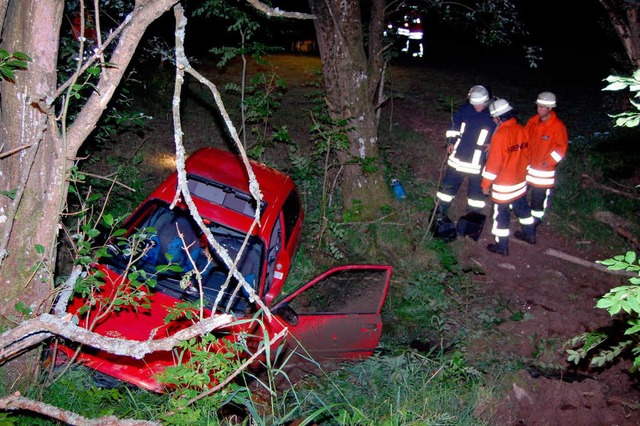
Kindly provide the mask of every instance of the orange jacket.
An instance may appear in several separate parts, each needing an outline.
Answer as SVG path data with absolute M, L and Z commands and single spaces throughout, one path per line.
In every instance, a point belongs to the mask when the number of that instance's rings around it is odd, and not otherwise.
M 527 132 L 530 143 L 531 155 L 531 163 L 527 175 L 527 183 L 533 186 L 544 188 L 552 188 L 555 183 L 555 170 L 557 165 L 565 156 L 568 146 L 568 138 L 566 128 L 563 122 L 557 117 L 556 112 L 552 110 L 549 117 L 546 121 L 541 121 L 538 115 L 534 116 L 528 120 L 525 129 Z
M 500 204 L 508 203 L 526 194 L 527 187 L 526 176 L 527 170 L 530 160 L 530 152 L 529 145 L 524 127 L 516 122 L 516 118 L 511 118 L 498 126 L 491 140 L 488 159 L 482 174 L 483 178 L 481 186 L 485 190 L 491 188 L 491 197 L 494 202 Z

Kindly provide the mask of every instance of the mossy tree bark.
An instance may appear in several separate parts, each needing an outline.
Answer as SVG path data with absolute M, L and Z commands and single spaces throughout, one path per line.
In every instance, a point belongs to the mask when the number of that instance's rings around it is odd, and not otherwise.
M 56 99 L 65 93 L 64 87 L 58 88 L 57 60 L 64 7 L 63 0 L 0 0 L 2 40 L 0 47 L 10 53 L 20 51 L 31 57 L 27 70 L 15 72 L 15 81 L 0 81 L 0 155 L 0 177 L 0 317 L 1 327 L 10 327 L 15 324 L 7 319 L 21 317 L 14 307 L 19 302 L 30 308 L 35 316 L 48 311 L 52 300 L 55 256 L 60 217 L 64 209 L 68 188 L 68 174 L 80 147 L 93 130 L 120 83 L 139 42 L 148 26 L 173 6 L 178 0 L 137 0 L 134 8 L 120 26 L 113 29 L 113 41 L 116 45 L 106 59 L 112 66 L 103 68 L 96 89 L 80 108 L 80 112 L 72 123 L 59 122 L 60 111 L 55 111 Z M 18 374 L 25 374 L 24 369 L 12 368 Z M 45 250 L 35 250 L 38 245 Z
M 383 60 L 382 56 L 384 12 L 384 0 L 372 0 L 366 3 L 367 13 L 364 17 L 360 1 L 309 0 L 310 10 L 316 17 L 314 24 L 323 67 L 323 76 L 329 110 L 333 119 L 346 119 L 351 129 L 349 133 L 350 150 L 339 154 L 339 159 L 344 168 L 341 190 L 345 207 L 350 209 L 358 199 L 362 204 L 362 219 L 374 219 L 382 207 L 391 203 L 391 195 L 387 184 L 379 155 L 376 109 L 378 88 L 381 83 Z M 362 164 L 375 165 L 375 171 L 364 171 Z

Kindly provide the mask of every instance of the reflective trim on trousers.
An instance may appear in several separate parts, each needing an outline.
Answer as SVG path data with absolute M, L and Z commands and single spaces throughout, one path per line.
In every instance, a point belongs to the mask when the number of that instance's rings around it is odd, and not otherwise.
M 519 223 L 522 225 L 532 225 L 534 224 L 534 220 L 533 213 L 530 217 L 526 218 L 518 218 Z
M 542 219 L 544 215 L 544 211 L 532 210 L 531 213 L 533 217 L 538 219 Z
M 477 209 L 481 209 L 485 207 L 486 206 L 486 202 L 483 200 L 479 200 L 468 198 L 467 203 L 469 207 Z
M 436 197 L 437 195 L 437 198 L 446 203 L 451 203 L 453 200 L 454 198 L 455 197 L 441 192 L 437 192 Z
M 500 238 L 509 238 L 509 218 L 510 214 L 508 205 L 494 204 L 493 214 L 492 219 L 493 222 L 491 232 L 495 237 L 497 243 Z
M 552 194 L 552 188 L 541 188 L 532 186 L 530 192 L 531 192 L 530 203 L 533 216 L 540 219 L 544 216 L 545 212 L 548 207 L 550 198 Z

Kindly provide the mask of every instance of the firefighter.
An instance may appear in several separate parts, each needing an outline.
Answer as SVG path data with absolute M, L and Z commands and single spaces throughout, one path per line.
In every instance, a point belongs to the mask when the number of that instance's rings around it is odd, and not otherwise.
M 492 234 L 496 242 L 488 245 L 487 249 L 491 252 L 506 256 L 508 255 L 510 212 L 512 208 L 523 230 L 514 232 L 514 237 L 532 244 L 536 244 L 536 232 L 532 215 L 526 198 L 527 190 L 526 176 L 531 154 L 525 128 L 516 121 L 516 114 L 512 106 L 504 99 L 498 99 L 489 104 L 489 112 L 497 127 L 491 141 L 491 146 L 486 165 L 482 174 L 482 190 L 485 195 L 490 195 L 494 204 Z
M 467 205 L 467 212 L 476 212 L 480 213 L 486 204 L 485 197 L 480 186 L 482 178 L 481 173 L 485 163 L 490 140 L 496 126 L 486 108 L 490 98 L 489 92 L 484 86 L 476 85 L 471 88 L 468 94 L 468 102 L 453 114 L 452 128 L 445 133 L 448 140 L 447 152 L 448 156 L 447 167 L 441 186 L 436 195 L 438 204 L 436 211 L 436 220 L 441 219 L 445 216 L 465 178 L 468 178 Z
M 565 156 L 568 146 L 568 138 L 565 125 L 557 116 L 553 109 L 557 106 L 555 93 L 543 92 L 538 95 L 536 102 L 537 108 L 537 114 L 529 119 L 525 126 L 530 144 L 531 154 L 531 162 L 527 174 L 527 180 L 529 188 L 532 213 L 536 227 L 542 221 L 555 183 L 555 170 L 559 163 Z

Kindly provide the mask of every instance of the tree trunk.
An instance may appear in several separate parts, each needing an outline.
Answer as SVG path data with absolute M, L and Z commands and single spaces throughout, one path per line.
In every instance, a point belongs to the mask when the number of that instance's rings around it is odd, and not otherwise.
M 63 138 L 54 114 L 47 105 L 52 105 L 57 89 L 57 59 L 61 25 L 64 9 L 64 0 L 0 0 L 0 16 L 6 16 L 2 24 L 2 48 L 10 52 L 18 51 L 28 54 L 32 59 L 26 71 L 16 71 L 16 82 L 0 81 L 0 151 L 6 153 L 23 146 L 17 152 L 0 159 L 0 323 L 2 327 L 13 326 L 13 318 L 21 318 L 15 307 L 19 302 L 30 308 L 35 316 L 48 311 L 52 301 L 56 244 L 60 215 L 64 208 L 68 191 L 67 174 L 81 145 L 95 127 L 119 84 L 142 36 L 149 25 L 173 6 L 179 0 L 138 0 L 129 20 L 120 25 L 117 46 L 106 60 L 115 66 L 103 70 L 96 88 Z M 17 374 L 25 374 L 22 368 L 10 368 Z
M 601 5 L 603 6 L 614 29 L 624 47 L 631 64 L 634 68 L 640 68 L 640 4 L 636 1 L 612 0 L 599 0 Z
M 26 53 L 32 58 L 27 71 L 17 71 L 15 83 L 1 82 L 0 126 L 5 152 L 24 145 L 23 150 L 2 159 L 2 177 L 0 189 L 5 192 L 0 197 L 0 212 L 2 216 L 2 238 L 7 240 L 7 252 L 0 256 L 2 263 L 0 267 L 0 314 L 4 318 L 15 315 L 14 305 L 20 300 L 38 313 L 42 308 L 41 303 L 50 292 L 52 262 L 50 258 L 54 248 L 60 205 L 65 201 L 65 155 L 55 124 L 47 114 L 36 105 L 39 100 L 55 92 L 57 75 L 56 69 L 59 40 L 59 29 L 62 19 L 64 2 L 60 0 L 22 0 L 9 2 L 4 25 L 2 48 L 10 52 L 19 51 Z M 45 247 L 45 253 L 37 253 L 36 244 Z M 16 191 L 13 201 L 6 193 Z
M 344 167 L 342 187 L 343 200 L 346 208 L 351 208 L 357 200 L 362 201 L 362 219 L 374 219 L 382 207 L 392 202 L 389 188 L 385 181 L 381 161 L 379 157 L 376 111 L 376 95 L 382 71 L 382 30 L 384 14 L 384 0 L 372 0 L 369 18 L 369 52 L 366 56 L 360 1 L 322 0 L 308 0 L 311 11 L 316 17 L 314 22 L 323 68 L 323 76 L 329 110 L 332 119 L 346 119 L 351 129 L 349 133 L 350 150 L 339 154 L 339 159 Z M 363 163 L 376 165 L 376 171 L 365 172 L 362 167 Z

